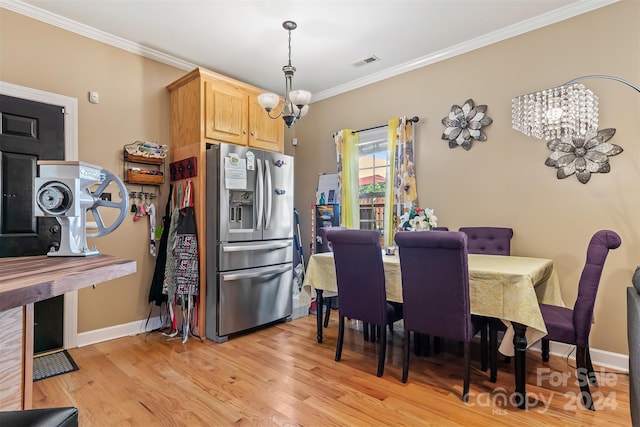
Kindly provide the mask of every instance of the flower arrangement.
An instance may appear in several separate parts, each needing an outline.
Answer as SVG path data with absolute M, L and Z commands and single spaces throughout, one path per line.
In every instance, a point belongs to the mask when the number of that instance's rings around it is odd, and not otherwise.
M 412 231 L 431 230 L 437 226 L 437 218 L 432 209 L 425 209 L 418 207 L 412 207 L 409 211 L 404 213 L 400 218 L 401 229 L 407 231 Z

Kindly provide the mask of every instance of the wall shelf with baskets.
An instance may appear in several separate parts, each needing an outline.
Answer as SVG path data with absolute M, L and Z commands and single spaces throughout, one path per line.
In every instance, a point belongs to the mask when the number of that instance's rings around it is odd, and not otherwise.
M 123 174 L 125 183 L 144 185 L 154 185 L 159 186 L 164 184 L 165 162 L 164 158 L 147 157 L 128 153 L 125 148 L 124 155 L 124 169 Z

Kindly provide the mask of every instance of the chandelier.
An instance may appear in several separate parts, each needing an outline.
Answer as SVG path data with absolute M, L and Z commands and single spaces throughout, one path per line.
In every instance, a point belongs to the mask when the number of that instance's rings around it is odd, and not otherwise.
M 578 83 L 561 85 L 560 86 L 517 97 L 512 100 L 512 127 L 517 130 L 527 135 L 535 138 L 548 140 L 565 136 L 573 138 L 575 136 L 584 136 L 589 130 L 598 130 L 598 97 L 583 85 Z
M 271 114 L 272 110 L 278 105 L 280 98 L 276 93 L 264 93 L 258 96 L 258 102 L 262 108 L 266 110 L 271 119 L 276 119 L 282 116 L 287 127 L 291 127 L 293 124 L 307 113 L 309 108 L 308 104 L 311 99 L 311 93 L 305 90 L 293 90 L 292 80 L 296 69 L 291 63 L 291 32 L 297 28 L 297 24 L 292 21 L 285 21 L 282 25 L 284 29 L 288 31 L 288 64 L 282 67 L 285 77 L 285 100 L 279 113 L 273 117 Z
M 583 79 L 598 78 L 616 80 L 640 92 L 639 87 L 623 79 L 614 76 L 604 75 L 589 75 L 576 78 L 560 86 L 512 98 L 512 127 L 517 130 L 529 136 L 544 140 L 581 137 L 598 132 L 599 107 L 598 97 L 583 85 L 575 82 Z

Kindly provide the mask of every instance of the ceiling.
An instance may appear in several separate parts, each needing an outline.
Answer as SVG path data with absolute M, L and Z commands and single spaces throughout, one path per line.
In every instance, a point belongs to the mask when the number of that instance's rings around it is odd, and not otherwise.
M 294 79 L 294 88 L 311 90 L 315 101 L 377 81 L 611 4 L 617 0 L 341 0 L 303 0 L 281 1 L 255 0 L 0 0 L 0 6 L 78 33 L 187 70 L 200 66 L 282 95 L 284 91 L 283 65 L 287 63 L 287 31 L 281 27 L 285 19 L 297 22 L 298 28 L 292 32 L 292 63 L 297 69 Z M 352 65 L 374 55 L 381 60 L 361 66 Z

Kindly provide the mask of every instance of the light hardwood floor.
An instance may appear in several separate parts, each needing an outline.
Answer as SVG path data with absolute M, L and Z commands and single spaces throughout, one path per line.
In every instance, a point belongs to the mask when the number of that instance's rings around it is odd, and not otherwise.
M 553 356 L 548 364 L 542 363 L 538 352 L 529 351 L 527 360 L 529 409 L 520 411 L 508 401 L 514 386 L 513 365 L 501 362 L 497 384 L 489 382 L 488 373 L 480 371 L 478 356 L 472 360 L 469 404 L 460 400 L 462 385 L 462 358 L 455 343 L 428 358 L 412 356 L 408 383 L 401 383 L 403 334 L 401 322 L 389 334 L 387 362 L 382 378 L 375 377 L 377 362 L 376 345 L 363 341 L 359 323 L 348 320 L 341 362 L 334 362 L 337 325 L 335 314 L 325 332 L 324 344 L 317 344 L 315 337 L 315 316 L 307 316 L 236 337 L 223 344 L 191 338 L 184 346 L 178 338 L 170 340 L 157 332 L 118 339 L 68 351 L 80 367 L 76 371 L 34 383 L 34 407 L 75 406 L 79 408 L 80 426 L 221 426 L 234 425 L 257 426 L 354 426 L 358 425 L 413 426 L 443 425 L 488 426 L 540 425 L 545 426 L 630 425 L 628 385 L 628 375 L 612 373 L 598 373 L 600 387 L 592 388 L 597 411 L 584 410 L 576 397 L 579 391 L 573 370 L 563 358 Z

